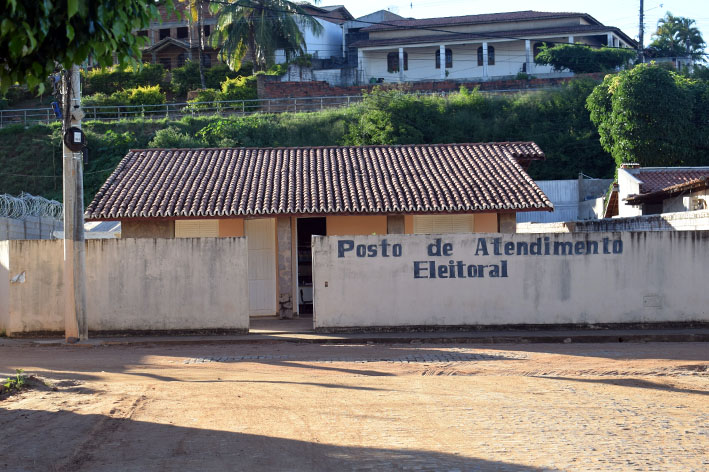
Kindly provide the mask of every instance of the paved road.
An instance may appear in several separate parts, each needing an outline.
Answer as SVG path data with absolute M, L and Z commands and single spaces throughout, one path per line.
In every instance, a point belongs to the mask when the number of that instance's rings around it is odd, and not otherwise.
M 20 346 L 0 347 L 0 371 L 4 376 L 18 368 L 49 380 L 56 390 L 44 387 L 0 400 L 0 470 L 18 471 L 211 470 L 363 470 L 603 471 L 614 470 L 709 471 L 709 346 L 705 343 L 573 344 L 569 345 L 312 345 L 107 346 L 91 347 Z

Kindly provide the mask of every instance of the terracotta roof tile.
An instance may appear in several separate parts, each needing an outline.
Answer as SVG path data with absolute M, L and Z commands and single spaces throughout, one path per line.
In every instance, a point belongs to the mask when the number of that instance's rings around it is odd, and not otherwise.
M 641 194 L 646 194 L 668 189 L 668 188 L 709 176 L 709 167 L 703 169 L 699 168 L 679 168 L 675 169 L 669 168 L 653 170 L 642 169 L 631 174 L 642 182 L 641 187 Z
M 534 142 L 510 143 L 419 145 L 347 147 L 199 149 L 151 149 L 130 151 L 98 192 L 86 211 L 87 220 L 140 218 L 215 217 L 284 214 L 358 214 L 523 211 L 551 210 L 554 206 L 518 163 L 544 159 L 544 154 Z
M 518 30 L 500 30 L 481 32 L 458 33 L 454 32 L 423 36 L 412 30 L 412 36 L 392 38 L 359 40 L 351 44 L 352 47 L 361 48 L 401 45 L 465 41 L 474 42 L 480 42 L 487 39 L 496 38 L 510 39 L 515 38 L 530 38 L 542 36 L 552 36 L 566 34 L 597 34 L 609 32 L 614 32 L 622 37 L 628 43 L 635 44 L 634 40 L 629 37 L 618 28 L 600 25 L 566 25 L 568 26 L 546 27 Z
M 416 27 L 439 27 L 466 24 L 481 24 L 501 22 L 521 21 L 576 17 L 582 17 L 587 19 L 594 24 L 601 24 L 590 15 L 583 13 L 561 12 L 542 12 L 528 10 L 530 11 L 524 11 L 458 16 L 433 18 L 415 19 L 411 18 L 398 20 L 387 21 L 386 24 L 378 25 L 373 25 L 362 30 L 365 31 L 375 31 Z

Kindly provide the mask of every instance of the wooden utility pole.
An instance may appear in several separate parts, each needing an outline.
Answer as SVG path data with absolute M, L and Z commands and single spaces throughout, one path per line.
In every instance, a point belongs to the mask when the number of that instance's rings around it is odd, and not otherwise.
M 638 61 L 643 64 L 644 60 L 644 0 L 640 0 L 639 15 L 639 32 L 638 39 L 639 37 L 638 46 Z
M 64 214 L 64 296 L 65 322 L 65 341 L 71 343 L 88 339 L 88 329 L 86 311 L 84 224 L 83 217 L 84 208 L 83 201 L 83 155 L 81 151 L 75 152 L 68 147 L 64 138 L 63 143 L 63 192 Z M 62 71 L 63 125 L 63 137 L 71 127 L 80 128 L 82 115 L 80 104 L 81 100 L 79 66 L 73 65 L 71 71 Z

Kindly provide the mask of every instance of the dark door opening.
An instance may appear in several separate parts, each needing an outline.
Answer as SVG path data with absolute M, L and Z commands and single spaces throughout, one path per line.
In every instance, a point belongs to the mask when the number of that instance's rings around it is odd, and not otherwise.
M 300 316 L 309 315 L 313 315 L 313 292 L 312 269 L 312 254 L 311 237 L 314 235 L 326 235 L 326 218 L 323 217 L 319 218 L 297 218 L 297 282 L 298 312 Z

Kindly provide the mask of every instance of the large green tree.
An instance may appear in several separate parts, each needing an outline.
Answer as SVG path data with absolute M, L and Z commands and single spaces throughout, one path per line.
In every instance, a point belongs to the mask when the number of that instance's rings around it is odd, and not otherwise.
M 16 83 L 25 84 L 32 89 L 44 90 L 45 79 L 54 72 L 58 65 L 68 69 L 73 65 L 81 64 L 91 56 L 99 66 L 111 66 L 115 57 L 121 64 L 138 65 L 142 47 L 147 39 L 131 33 L 135 30 L 146 28 L 152 19 L 159 17 L 157 8 L 158 2 L 139 0 L 1 0 L 3 13 L 0 22 L 0 94 Z M 173 6 L 172 0 L 161 0 L 170 10 Z
M 709 165 L 709 85 L 706 81 L 690 79 L 653 64 L 641 64 L 631 70 L 608 76 L 596 87 L 586 101 L 592 122 L 598 127 L 602 147 L 612 155 L 618 165 L 625 163 L 637 163 L 646 166 Z
M 545 44 L 535 58 L 536 64 L 553 66 L 554 70 L 559 71 L 567 69 L 575 73 L 592 73 L 609 71 L 628 64 L 635 56 L 636 52 L 631 49 L 602 47 L 603 48 L 593 48 L 580 44 L 559 44 L 549 47 Z
M 699 30 L 695 25 L 695 20 L 684 17 L 674 16 L 668 11 L 665 16 L 658 21 L 658 27 L 653 36 L 653 40 L 649 47 L 651 55 L 658 57 L 667 56 L 671 57 L 684 56 L 690 57 L 695 60 L 702 60 L 705 55 L 704 50 L 706 44 Z
M 215 34 L 212 35 L 212 44 L 221 48 L 220 57 L 234 70 L 238 70 L 244 58 L 248 55 L 256 70 L 263 70 L 268 66 L 273 64 L 276 50 L 283 49 L 288 59 L 305 53 L 305 40 L 302 29 L 308 29 L 317 35 L 321 33 L 323 28 L 314 17 L 308 15 L 301 5 L 287 0 L 231 0 L 225 4 L 213 3 L 218 15 Z

